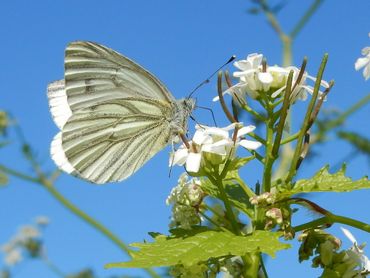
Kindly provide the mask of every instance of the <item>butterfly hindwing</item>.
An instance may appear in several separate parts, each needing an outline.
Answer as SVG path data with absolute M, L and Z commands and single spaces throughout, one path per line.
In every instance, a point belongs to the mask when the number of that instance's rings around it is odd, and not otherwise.
M 95 106 L 77 111 L 71 116 L 63 128 L 62 137 L 62 147 L 69 162 L 75 170 L 76 175 L 96 183 L 103 183 L 122 180 L 131 175 L 156 153 L 165 147 L 170 139 L 171 133 L 170 127 L 165 118 L 171 111 L 166 103 L 151 100 L 127 99 L 118 99 L 99 104 Z

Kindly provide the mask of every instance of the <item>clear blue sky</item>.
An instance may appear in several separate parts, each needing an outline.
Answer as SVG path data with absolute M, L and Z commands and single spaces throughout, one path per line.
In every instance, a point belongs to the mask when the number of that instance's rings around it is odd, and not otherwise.
M 248 53 L 260 52 L 266 55 L 270 64 L 281 63 L 281 46 L 276 36 L 262 16 L 251 16 L 245 12 L 250 5 L 250 1 L 199 1 L 195 0 L 181 1 L 164 0 L 160 1 L 85 1 L 1 1 L 0 6 L 1 67 L 0 82 L 1 109 L 11 112 L 23 128 L 27 139 L 33 146 L 44 168 L 51 171 L 55 167 L 49 156 L 49 144 L 57 130 L 49 114 L 45 88 L 49 82 L 63 77 L 64 49 L 68 42 L 76 40 L 89 40 L 104 44 L 139 62 L 161 79 L 177 98 L 185 96 L 203 79 L 233 54 L 243 59 Z M 122 183 L 103 186 L 95 186 L 66 175 L 62 176 L 57 183 L 58 190 L 92 216 L 101 221 L 127 243 L 141 241 L 149 238 L 146 232 L 153 231 L 166 232 L 171 209 L 165 205 L 165 200 L 182 169 L 177 167 L 169 180 L 167 164 L 169 148 L 154 158 L 134 176 Z M 117 274 L 145 275 L 140 270 L 104 270 L 103 265 L 108 262 L 127 260 L 119 249 L 52 199 L 45 190 L 36 185 L 12 178 L 8 187 L 0 190 L 0 243 L 5 242 L 16 230 L 19 225 L 29 223 L 36 215 L 46 215 L 52 219 L 44 238 L 50 259 L 66 272 L 70 273 L 85 267 L 93 267 L 94 271 L 101 276 Z M 324 52 L 330 54 L 325 79 L 336 79 L 336 85 L 324 108 L 345 109 L 369 92 L 370 80 L 366 83 L 359 72 L 355 72 L 353 65 L 363 47 L 370 45 L 368 34 L 370 27 L 369 13 L 370 0 L 347 1 L 327 0 L 322 6 L 294 43 L 294 60 L 298 65 L 302 56 L 309 56 L 308 70 L 314 75 Z M 317 194 L 314 199 L 317 203 L 336 213 L 356 218 L 370 223 L 369 191 L 363 191 L 345 194 Z M 278 253 L 278 258 L 269 260 L 267 266 L 271 277 L 317 277 L 318 273 L 309 269 L 309 263 L 297 264 L 297 245 L 291 251 Z M 327 163 L 335 164 L 353 150 L 345 143 L 333 140 L 314 150 L 318 153 L 315 159 L 304 164 L 302 175 L 307 177 Z M 281 13 L 282 24 L 285 28 L 293 25 L 311 1 L 287 1 L 288 5 Z M 29 262 L 20 266 L 15 272 L 17 278 L 36 277 L 40 278 L 55 277 L 40 262 Z M 9 165 L 28 173 L 30 168 L 21 158 L 17 144 L 1 150 L 0 163 Z M 349 119 L 345 128 L 369 136 L 369 106 Z M 369 161 L 360 156 L 350 161 L 347 174 L 357 178 L 369 173 Z M 211 100 L 215 95 L 215 79 L 197 93 L 198 102 L 219 111 Z M 370 241 L 369 235 L 355 229 L 351 229 L 360 242 Z M 196 111 L 198 121 L 211 124 L 209 115 Z M 246 169 L 244 175 L 251 181 L 258 179 L 255 171 Z M 342 236 L 337 226 L 331 230 L 338 236 Z M 302 213 L 306 219 L 312 219 L 313 215 Z M 300 105 L 296 113 L 303 112 Z M 370 246 L 366 252 L 370 256 Z

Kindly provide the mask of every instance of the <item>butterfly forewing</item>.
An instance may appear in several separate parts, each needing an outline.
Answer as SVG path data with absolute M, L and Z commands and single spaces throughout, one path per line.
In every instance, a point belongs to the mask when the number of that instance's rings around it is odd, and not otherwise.
M 72 111 L 107 100 L 130 97 L 156 99 L 171 102 L 175 101 L 172 96 L 160 81 L 146 70 L 134 62 L 111 49 L 105 47 L 91 42 L 73 42 L 67 46 L 65 57 L 65 74 L 66 90 L 68 97 L 68 101 Z

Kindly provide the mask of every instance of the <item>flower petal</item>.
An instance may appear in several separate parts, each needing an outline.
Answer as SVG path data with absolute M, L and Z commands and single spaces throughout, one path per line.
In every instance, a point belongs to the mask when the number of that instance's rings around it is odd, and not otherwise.
M 357 71 L 361 69 L 361 68 L 366 66 L 366 65 L 370 63 L 370 58 L 366 57 L 361 57 L 363 58 L 358 58 L 356 62 L 355 63 L 355 68 Z
M 201 160 L 201 154 L 199 153 L 189 153 L 186 160 L 186 169 L 188 172 L 192 172 L 195 173 L 199 171 Z
M 252 125 L 247 126 L 243 127 L 242 128 L 238 130 L 237 136 L 238 138 L 247 134 L 255 130 L 256 127 Z
M 254 141 L 244 139 L 240 141 L 239 144 L 245 148 L 249 150 L 255 150 L 259 148 L 262 144 L 260 142 Z
M 201 129 L 202 127 L 198 129 L 197 129 L 194 135 L 192 140 L 195 144 L 199 145 L 207 143 L 212 143 L 212 138 L 207 134 L 206 133 L 206 128 Z
M 170 156 L 169 164 L 169 168 L 170 167 L 174 165 L 178 165 L 183 166 L 186 161 L 189 153 L 187 148 L 181 148 L 177 150 Z
M 273 77 L 271 73 L 267 72 L 260 72 L 259 71 L 258 76 L 259 81 L 265 84 L 271 84 L 273 81 Z
M 353 245 L 357 245 L 357 241 L 350 231 L 342 227 L 340 227 L 340 228 L 347 238 L 351 241 Z

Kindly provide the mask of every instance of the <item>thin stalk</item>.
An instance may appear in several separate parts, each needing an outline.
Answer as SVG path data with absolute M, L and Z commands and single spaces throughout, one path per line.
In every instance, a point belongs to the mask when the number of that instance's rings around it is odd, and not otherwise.
M 221 70 L 218 74 L 217 85 L 217 90 L 219 98 L 220 103 L 223 110 L 226 116 L 231 123 L 235 123 L 236 121 L 232 114 L 228 109 L 224 99 L 223 97 L 222 86 L 222 72 Z
M 244 182 L 240 177 L 234 177 L 233 179 L 238 182 L 240 186 L 241 186 L 243 190 L 249 198 L 252 197 L 256 196 L 255 192 L 246 184 Z
M 247 134 L 249 136 L 261 143 L 261 144 L 266 145 L 266 141 L 262 138 L 256 134 L 252 132 L 251 132 Z
M 325 128 L 325 132 L 326 132 L 342 124 L 348 117 L 349 116 L 360 109 L 362 107 L 370 102 L 370 93 L 368 94 L 353 105 L 344 112 L 340 114 L 337 118 L 326 123 Z
M 53 263 L 45 256 L 40 256 L 41 261 L 45 263 L 45 264 L 56 276 L 61 277 L 67 277 L 67 275 L 62 271 Z
M 268 278 L 268 274 L 263 260 L 262 255 L 260 252 L 260 262 L 262 271 L 264 275 L 264 278 Z
M 298 22 L 293 29 L 290 34 L 290 36 L 293 40 L 296 37 L 306 24 L 316 11 L 319 7 L 322 4 L 323 0 L 315 0 L 309 8 Z
M 225 228 L 221 226 L 217 223 L 214 221 L 204 213 L 200 211 L 199 214 L 203 216 L 201 217 L 203 217 L 216 227 L 222 230 L 222 229 L 226 229 Z
M 263 192 L 269 192 L 271 188 L 272 167 L 273 165 L 274 158 L 272 154 L 273 145 L 274 127 L 274 123 L 270 117 L 273 113 L 272 108 L 269 106 L 266 107 L 268 114 L 268 119 L 266 123 L 266 144 L 265 163 L 263 173 L 263 181 L 262 186 Z
M 210 181 L 215 185 L 216 185 L 220 193 L 222 202 L 224 203 L 225 208 L 227 217 L 231 224 L 234 233 L 240 236 L 240 232 L 237 221 L 228 198 L 223 185 L 222 180 L 219 176 L 215 178 L 209 174 L 207 176 Z
M 285 91 L 283 105 L 281 109 L 280 117 L 275 138 L 273 145 L 272 151 L 272 155 L 273 159 L 276 159 L 278 155 L 282 137 L 287 116 L 289 111 L 290 105 L 290 96 L 292 92 L 292 89 L 293 71 L 290 71 L 287 81 L 286 89 Z M 270 162 L 273 163 L 274 161 Z
M 108 229 L 99 222 L 94 219 L 81 210 L 64 197 L 62 194 L 57 191 L 52 182 L 46 178 L 44 174 L 40 171 L 37 165 L 37 170 L 39 177 L 37 178 L 32 177 L 2 165 L 0 165 L 0 170 L 11 175 L 21 179 L 41 185 L 61 204 L 70 211 L 84 221 L 100 232 L 111 241 L 116 245 L 129 256 L 131 257 L 131 251 L 124 242 L 123 242 Z M 161 278 L 156 272 L 148 268 L 142 269 L 147 272 L 151 277 L 156 278 Z
M 331 225 L 335 223 L 339 223 L 351 226 L 367 232 L 370 233 L 370 225 L 366 223 L 350 218 L 329 213 L 325 216 L 320 218 L 295 227 L 293 227 L 294 231 L 296 232 L 304 230 L 309 229 L 315 228 L 324 225 Z
M 281 141 L 281 145 L 283 145 L 287 143 L 291 142 L 298 138 L 298 137 L 300 133 L 298 132 L 285 138 Z
M 20 172 L 9 168 L 3 165 L 0 165 L 0 171 L 10 175 L 21 179 L 27 181 L 35 183 L 39 183 L 39 179 Z
M 313 94 L 305 115 L 304 121 L 300 130 L 300 133 L 298 137 L 296 147 L 287 177 L 286 178 L 286 182 L 289 183 L 294 176 L 296 172 L 296 168 L 301 152 L 303 142 L 304 138 L 309 126 L 312 113 L 318 96 L 322 78 L 328 58 L 326 53 L 323 58 L 318 72 L 317 77 L 314 88 Z

